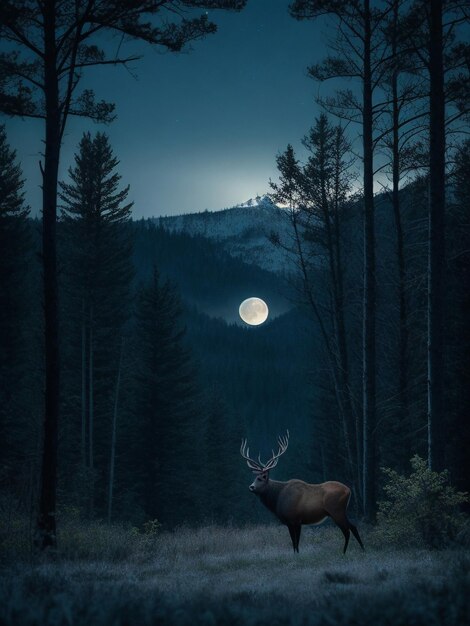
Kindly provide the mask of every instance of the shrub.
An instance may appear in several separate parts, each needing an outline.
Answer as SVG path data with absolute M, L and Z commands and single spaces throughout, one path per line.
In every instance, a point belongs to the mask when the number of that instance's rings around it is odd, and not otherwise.
M 152 537 L 157 535 L 162 525 L 157 519 L 152 519 L 154 520 L 149 520 L 143 524 L 144 534 Z
M 453 541 L 466 525 L 466 518 L 459 510 L 459 505 L 469 501 L 468 494 L 456 491 L 450 484 L 448 471 L 434 472 L 427 467 L 426 461 L 416 455 L 411 460 L 412 473 L 408 477 L 400 475 L 392 469 L 384 468 L 383 471 L 388 479 L 384 489 L 387 499 L 379 503 L 377 534 L 387 541 L 405 546 L 415 545 L 430 548 L 441 548 Z

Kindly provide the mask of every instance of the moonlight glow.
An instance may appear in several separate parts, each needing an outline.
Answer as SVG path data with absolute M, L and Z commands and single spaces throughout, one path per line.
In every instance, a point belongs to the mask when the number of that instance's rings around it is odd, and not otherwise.
M 269 310 L 267 304 L 261 299 L 257 297 L 250 297 L 242 302 L 239 308 L 239 314 L 242 320 L 248 324 L 256 326 L 265 322 L 268 316 Z

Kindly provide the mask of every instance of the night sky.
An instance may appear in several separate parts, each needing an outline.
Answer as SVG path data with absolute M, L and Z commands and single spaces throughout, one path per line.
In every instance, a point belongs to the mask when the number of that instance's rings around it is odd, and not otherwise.
M 61 176 L 65 175 L 83 131 L 106 130 L 119 160 L 123 184 L 130 184 L 135 218 L 228 208 L 267 191 L 269 178 L 276 177 L 275 155 L 290 143 L 300 150 L 302 136 L 307 132 L 319 110 L 313 99 L 319 88 L 307 75 L 306 67 L 325 56 L 324 22 L 320 21 L 297 22 L 288 15 L 289 0 L 248 0 L 248 6 L 239 13 L 212 11 L 208 17 L 218 24 L 218 33 L 193 44 L 191 51 L 175 54 L 133 42 L 125 51 L 142 53 L 145 57 L 132 65 L 132 73 L 123 68 L 89 69 L 81 86 L 95 88 L 97 98 L 116 102 L 117 119 L 108 127 L 70 117 L 62 151 Z M 44 125 L 39 121 L 2 118 L 7 126 L 9 142 L 17 151 L 26 181 L 26 197 L 34 215 L 39 213 L 41 203 L 39 164 Z

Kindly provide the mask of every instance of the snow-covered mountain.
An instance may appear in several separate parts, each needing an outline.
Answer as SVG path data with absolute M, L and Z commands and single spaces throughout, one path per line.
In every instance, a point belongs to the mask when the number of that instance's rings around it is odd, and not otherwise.
M 155 218 L 156 222 L 165 229 L 171 232 L 183 232 L 193 235 L 200 235 L 215 240 L 221 244 L 230 255 L 241 258 L 247 263 L 255 264 L 267 270 L 275 272 L 290 272 L 289 262 L 285 254 L 280 248 L 273 245 L 269 239 L 274 232 L 284 241 L 289 230 L 289 226 L 286 216 L 285 211 L 273 203 L 268 196 L 259 196 L 234 207 L 214 212 L 205 211 L 198 213 Z

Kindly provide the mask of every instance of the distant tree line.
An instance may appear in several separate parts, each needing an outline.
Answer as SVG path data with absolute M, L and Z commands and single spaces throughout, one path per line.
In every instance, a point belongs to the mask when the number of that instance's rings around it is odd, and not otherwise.
M 60 184 L 61 216 L 58 225 L 59 250 L 64 261 L 61 273 L 62 340 L 61 411 L 64 417 L 59 434 L 59 512 L 73 506 L 85 517 L 141 523 L 156 518 L 166 527 L 210 521 L 242 523 L 264 518 L 261 509 L 253 511 L 247 487 L 250 477 L 238 456 L 238 445 L 243 434 L 260 443 L 261 455 L 268 454 L 275 434 L 289 428 L 296 443 L 296 454 L 284 459 L 277 476 L 298 475 L 314 482 L 335 478 L 354 485 L 360 463 L 358 431 L 361 376 L 360 344 L 361 330 L 361 207 L 360 197 L 348 196 L 351 164 L 343 131 L 321 116 L 307 138 L 312 159 L 303 167 L 290 149 L 278 159 L 282 175 L 275 193 L 289 188 L 292 205 L 285 213 L 293 226 L 291 241 L 273 241 L 298 257 L 299 271 L 292 285 L 299 290 L 300 308 L 255 331 L 206 316 L 180 298 L 179 289 L 185 294 L 188 267 L 177 272 L 169 249 L 185 249 L 201 284 L 194 278 L 190 298 L 205 294 L 206 268 L 219 268 L 211 277 L 213 290 L 225 288 L 226 266 L 235 280 L 250 269 L 200 238 L 167 233 L 151 221 L 131 222 L 127 187 L 122 187 L 116 159 L 105 134 L 84 134 L 66 183 Z M 4 157 L 2 187 L 11 191 L 0 221 L 5 263 L 2 279 L 7 300 L 2 312 L 1 341 L 10 350 L 2 353 L 2 507 L 17 506 L 26 513 L 33 507 L 38 495 L 42 383 L 41 310 L 37 284 L 40 275 L 38 221 L 30 219 L 23 201 L 21 171 L 2 131 L 0 152 Z M 394 219 L 390 198 L 383 194 L 377 200 L 378 314 L 384 333 L 379 339 L 378 394 L 381 418 L 377 434 L 381 464 L 405 471 L 412 453 L 426 454 L 426 240 L 426 180 L 420 179 L 400 192 L 408 263 L 406 306 L 413 319 L 408 328 L 411 349 L 407 354 L 409 397 L 406 413 L 400 402 L 399 384 L 398 263 L 393 232 Z M 464 143 L 452 174 L 456 192 L 449 208 L 448 240 L 454 250 L 449 283 L 452 304 L 447 332 L 451 359 L 447 421 L 448 465 L 457 484 L 465 488 L 465 412 L 468 296 L 460 287 L 466 271 L 466 231 L 461 227 L 467 211 L 469 148 Z M 328 199 L 323 211 L 315 200 Z M 223 489 L 213 488 L 222 479 Z

